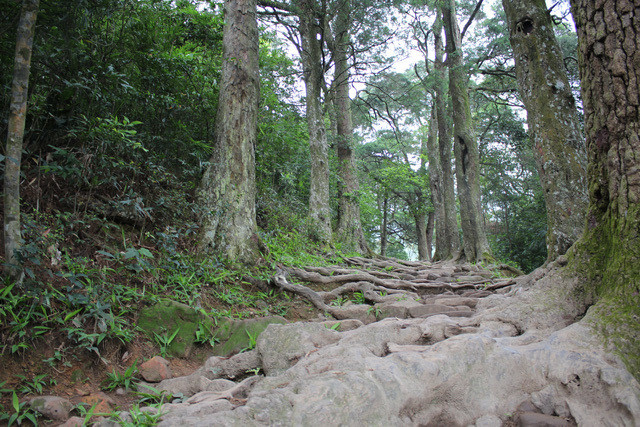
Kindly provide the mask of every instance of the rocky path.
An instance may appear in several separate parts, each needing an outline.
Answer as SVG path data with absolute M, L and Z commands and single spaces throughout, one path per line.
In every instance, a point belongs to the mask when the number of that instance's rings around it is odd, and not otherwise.
M 228 358 L 212 357 L 193 375 L 161 381 L 156 387 L 186 398 L 162 406 L 161 426 L 261 425 L 310 426 L 356 425 L 405 426 L 417 425 L 434 426 L 625 426 L 640 425 L 640 386 L 614 355 L 607 351 L 589 326 L 590 313 L 570 300 L 571 279 L 563 276 L 558 268 L 563 260 L 518 279 L 499 278 L 498 271 L 445 263 L 427 264 L 350 258 L 350 267 L 283 269 L 274 279 L 272 285 L 302 295 L 328 315 L 318 321 L 271 325 L 258 337 L 256 348 Z M 357 295 L 360 303 L 336 304 Z M 146 408 L 149 414 L 157 413 L 158 408 Z

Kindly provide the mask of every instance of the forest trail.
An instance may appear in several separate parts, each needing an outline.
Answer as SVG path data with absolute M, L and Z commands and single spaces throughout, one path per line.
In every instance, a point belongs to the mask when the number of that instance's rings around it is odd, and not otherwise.
M 557 307 L 563 289 L 558 268 L 564 259 L 519 278 L 503 278 L 499 269 L 449 263 L 419 263 L 349 258 L 345 266 L 294 268 L 282 268 L 270 284 L 304 296 L 329 315 L 312 321 L 270 325 L 258 338 L 254 349 L 228 357 L 211 357 L 192 375 L 165 380 L 153 387 L 184 398 L 141 410 L 155 416 L 161 411 L 160 426 L 263 425 L 315 426 L 320 425 L 422 425 L 503 426 L 640 425 L 640 386 L 614 355 L 606 351 L 583 315 L 568 304 Z M 123 412 L 122 421 L 131 417 Z

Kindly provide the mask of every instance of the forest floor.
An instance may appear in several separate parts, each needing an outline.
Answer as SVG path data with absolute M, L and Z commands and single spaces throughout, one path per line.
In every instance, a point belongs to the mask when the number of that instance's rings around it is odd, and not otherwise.
M 288 322 L 323 322 L 337 330 L 343 328 L 372 323 L 390 317 L 406 318 L 415 317 L 424 318 L 440 314 L 452 317 L 471 317 L 478 300 L 496 292 L 505 293 L 516 282 L 510 278 L 515 272 L 507 266 L 484 269 L 475 265 L 458 265 L 451 263 L 424 263 L 385 259 L 369 259 L 352 257 L 344 259 L 343 265 L 295 267 L 279 266 L 271 279 L 251 279 L 242 281 L 238 288 L 246 292 L 245 299 L 252 293 L 280 291 L 277 298 L 246 307 L 243 317 L 264 315 L 264 310 L 256 310 L 266 304 L 277 306 Z M 104 390 L 113 373 L 119 373 L 122 378 L 135 361 L 147 360 L 159 354 L 159 347 L 141 334 L 124 346 L 118 341 L 105 341 L 98 354 L 65 347 L 68 343 L 61 334 L 49 333 L 42 339 L 32 341 L 30 350 L 14 354 L 2 354 L 0 366 L 0 381 L 4 380 L 1 402 L 4 408 L 13 408 L 11 391 L 15 391 L 23 404 L 38 394 L 62 397 L 77 406 L 74 415 L 81 415 L 95 403 L 94 413 L 116 413 L 128 409 L 141 400 L 141 396 L 123 387 Z M 187 376 L 197 370 L 211 354 L 211 347 L 199 346 L 187 357 L 168 358 L 173 377 Z M 39 424 L 59 426 L 59 422 L 38 418 Z M 229 309 L 229 303 L 217 301 L 218 310 Z M 212 299 L 207 309 L 215 310 L 216 301 Z

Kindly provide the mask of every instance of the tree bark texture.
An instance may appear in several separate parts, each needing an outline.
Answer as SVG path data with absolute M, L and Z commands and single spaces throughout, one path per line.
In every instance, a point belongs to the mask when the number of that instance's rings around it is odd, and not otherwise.
M 431 117 L 428 134 L 426 140 L 426 148 L 429 165 L 429 179 L 432 204 L 434 208 L 435 236 L 435 243 L 436 247 L 434 259 L 443 259 L 442 255 L 450 246 L 447 240 L 447 233 L 445 219 L 444 185 L 437 138 L 437 109 L 432 107 Z
M 337 147 L 338 167 L 339 219 L 337 237 L 345 249 L 364 253 L 368 251 L 360 219 L 359 192 L 359 185 L 353 147 L 353 127 L 351 113 L 351 101 L 349 97 L 349 89 L 350 69 L 348 57 L 348 52 L 350 44 L 350 9 L 352 4 L 348 1 L 344 1 L 337 13 L 335 28 L 335 47 L 334 51 L 335 71 L 334 81 L 336 122 L 337 128 Z
M 446 66 L 444 62 L 444 46 L 442 36 L 443 27 L 442 16 L 442 11 L 438 10 L 434 28 L 435 57 L 434 70 L 436 84 L 435 89 L 435 102 L 437 113 L 438 143 L 438 151 L 440 167 L 442 172 L 442 187 L 443 219 L 439 224 L 436 219 L 436 233 L 439 228 L 442 233 L 440 246 L 436 241 L 436 251 L 434 255 L 434 261 L 456 258 L 460 255 L 460 237 L 458 228 L 453 170 L 452 165 L 452 138 L 447 105 L 448 95 L 447 87 Z
M 455 0 L 448 0 L 443 7 L 443 18 L 446 36 L 447 58 L 449 69 L 449 87 L 452 105 L 454 128 L 454 149 L 456 160 L 456 172 L 463 240 L 464 255 L 468 262 L 474 262 L 490 257 L 490 250 L 485 230 L 480 196 L 479 173 L 479 154 L 477 142 L 472 123 L 467 80 L 464 72 L 460 32 L 456 17 Z
M 23 0 L 17 32 L 13 80 L 12 82 L 10 108 L 8 120 L 8 131 L 5 156 L 4 199 L 4 246 L 6 266 L 6 273 L 12 278 L 17 279 L 21 271 L 17 254 L 21 246 L 20 186 L 20 175 L 22 151 L 27 110 L 28 88 L 35 25 L 39 6 L 39 0 Z
M 418 255 L 418 260 L 429 260 L 429 257 L 427 245 L 427 221 L 426 223 L 427 215 L 425 212 L 420 212 L 415 214 L 414 213 L 414 218 L 417 237 Z
M 386 255 L 388 240 L 388 229 L 387 231 L 388 223 L 388 196 L 385 190 L 382 209 L 382 221 L 380 233 L 380 255 L 384 257 Z
M 324 73 L 322 62 L 322 40 L 317 39 L 321 28 L 315 18 L 316 14 L 311 3 L 304 0 L 301 5 L 301 10 L 299 27 L 302 43 L 301 61 L 303 66 L 303 71 L 306 93 L 306 113 L 309 135 L 310 157 L 311 166 L 310 177 L 310 197 L 309 201 L 310 231 L 311 237 L 322 243 L 328 243 L 331 239 L 331 214 L 329 202 L 329 166 L 328 147 L 321 95 Z
M 586 180 L 586 154 L 583 137 L 580 131 L 576 105 L 568 80 L 561 50 L 556 40 L 551 19 L 544 0 L 502 0 L 509 27 L 510 39 L 514 54 L 519 91 L 527 111 L 529 131 L 533 143 L 537 166 L 544 194 L 547 214 L 547 253 L 549 262 L 565 253 L 573 243 L 578 240 L 584 229 L 584 222 L 588 202 Z
M 572 10 L 578 31 L 580 69 L 585 118 L 589 204 L 584 235 L 576 245 L 575 255 L 571 260 L 574 271 L 586 276 L 586 291 L 594 292 L 599 301 L 599 321 L 603 334 L 621 355 L 636 378 L 640 378 L 640 355 L 638 349 L 640 335 L 640 208 L 640 0 L 571 0 Z
M 225 23 L 223 35 L 223 59 L 219 101 L 214 139 L 214 152 L 200 185 L 199 194 L 200 203 L 203 210 L 200 250 L 217 253 L 229 259 L 248 263 L 254 261 L 259 254 L 259 240 L 256 233 L 257 228 L 255 206 L 256 187 L 255 182 L 255 147 L 257 128 L 257 115 L 259 95 L 258 37 L 255 0 L 225 0 Z

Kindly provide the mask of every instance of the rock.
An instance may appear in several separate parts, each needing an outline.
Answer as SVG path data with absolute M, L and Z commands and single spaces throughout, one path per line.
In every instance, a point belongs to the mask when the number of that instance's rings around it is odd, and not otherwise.
M 575 424 L 563 418 L 540 413 L 530 412 L 524 412 L 518 415 L 517 420 L 519 427 L 568 427 L 575 426 Z M 597 425 L 600 423 L 595 423 L 592 425 Z
M 226 378 L 233 379 L 237 377 L 244 376 L 249 370 L 261 367 L 261 356 L 257 349 L 237 354 L 229 358 L 216 357 L 212 357 L 207 360 L 202 369 L 198 371 L 209 379 Z
M 287 320 L 280 316 L 269 316 L 265 317 L 242 320 L 241 321 L 231 320 L 219 321 L 218 326 L 214 333 L 221 343 L 214 345 L 213 354 L 217 356 L 227 356 L 238 353 L 246 349 L 251 350 L 256 343 L 258 336 L 271 324 L 286 324 Z
M 500 427 L 502 426 L 502 422 L 500 418 L 495 415 L 491 414 L 490 414 L 483 416 L 476 420 L 475 425 L 475 427 Z
M 408 314 L 412 317 L 416 318 L 421 317 L 426 317 L 427 315 L 442 314 L 456 310 L 455 309 L 446 305 L 438 304 L 421 304 L 416 306 L 415 306 L 408 309 Z
M 496 414 L 514 413 L 520 404 L 551 385 L 557 391 L 556 402 L 566 401 L 571 415 L 579 425 L 640 425 L 640 385 L 617 360 L 604 350 L 601 342 L 589 326 L 577 323 L 552 333 L 531 331 L 521 336 L 493 338 L 481 325 L 477 331 L 445 338 L 445 330 L 455 331 L 456 321 L 441 314 L 425 319 L 386 319 L 346 332 L 330 331 L 320 324 L 270 325 L 259 339 L 259 351 L 270 343 L 281 348 L 269 355 L 272 373 L 258 382 L 250 391 L 245 405 L 216 412 L 216 425 L 471 425 L 475 423 L 496 423 Z M 164 426 L 209 425 L 212 420 L 203 415 L 188 414 L 188 405 L 181 404 L 166 416 Z M 563 418 L 525 412 L 519 416 L 519 422 L 533 423 L 542 420 L 550 425 L 570 425 Z M 327 333 L 333 342 L 305 352 L 305 340 Z M 297 363 L 275 364 L 279 353 L 282 360 L 298 354 Z M 475 318 L 467 325 L 457 324 L 463 332 L 474 325 Z M 393 347 L 397 350 L 389 354 L 388 347 Z M 214 360 L 215 367 L 221 360 Z
M 355 319 L 359 320 L 365 324 L 376 322 L 377 319 L 371 306 L 364 304 L 354 304 L 346 306 L 338 307 L 333 309 L 332 313 L 336 319 L 340 320 L 347 319 Z
M 538 408 L 529 400 L 524 401 L 518 405 L 516 411 L 521 412 L 540 412 Z
M 50 419 L 58 421 L 64 421 L 68 419 L 70 415 L 70 411 L 72 410 L 74 405 L 68 400 L 57 396 L 39 396 L 31 399 L 29 403 L 32 409 Z
M 487 279 L 481 275 L 461 275 L 456 278 L 458 282 L 481 282 Z
M 81 402 L 83 402 L 92 407 L 95 405 L 94 409 L 94 413 L 108 413 L 112 411 L 112 406 L 115 402 L 109 396 L 102 392 L 96 392 L 81 398 Z
M 379 304 L 376 306 L 379 310 L 379 313 L 377 317 L 381 319 L 390 317 L 403 318 L 408 318 L 408 310 L 415 307 L 420 307 L 424 305 L 412 299 L 402 299 L 400 300 L 396 300 L 392 302 Z
M 280 373 L 287 369 L 309 353 L 339 340 L 341 333 L 328 329 L 321 324 L 313 323 L 304 323 L 291 325 L 270 325 L 259 338 L 257 348 L 262 361 L 262 368 L 267 375 L 272 375 Z
M 84 424 L 84 418 L 83 418 L 75 416 L 70 418 L 64 423 L 59 425 L 59 427 L 82 427 Z
M 330 320 L 324 321 L 320 323 L 328 329 L 336 330 L 342 332 L 357 329 L 365 324 L 359 320 L 355 319 L 345 319 L 340 321 Z
M 156 356 L 143 363 L 139 367 L 139 371 L 144 380 L 150 383 L 156 383 L 169 378 L 173 376 L 167 360 L 159 356 Z
M 437 298 L 436 300 L 438 304 L 446 305 L 451 306 L 467 306 L 471 308 L 475 308 L 479 300 L 475 298 L 455 297 L 454 298 L 448 297 L 443 298 Z
M 184 304 L 165 299 L 152 306 L 143 308 L 138 320 L 138 325 L 147 335 L 152 341 L 156 339 L 154 333 L 163 336 L 169 337 L 177 331 L 177 334 L 168 346 L 167 351 L 168 354 L 176 357 L 188 357 L 193 348 L 195 339 L 195 333 L 201 323 L 207 328 L 211 330 L 216 326 L 212 319 L 195 309 Z

